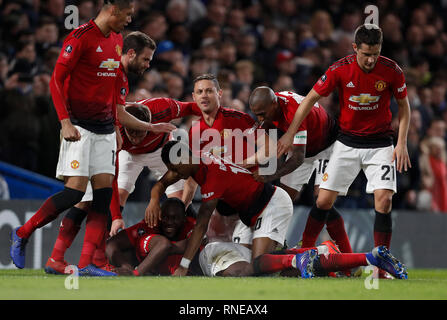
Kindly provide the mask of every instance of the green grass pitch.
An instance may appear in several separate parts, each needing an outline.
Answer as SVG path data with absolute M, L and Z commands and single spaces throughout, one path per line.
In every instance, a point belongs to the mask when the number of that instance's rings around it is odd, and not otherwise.
M 367 289 L 365 282 L 372 284 L 368 279 L 366 274 L 359 278 L 323 278 L 305 279 L 274 277 L 225 278 L 187 277 L 182 278 L 170 277 L 118 277 L 104 278 L 82 277 L 78 278 L 78 289 L 67 289 L 65 284 L 75 285 L 75 281 L 68 281 L 66 276 L 46 275 L 43 270 L 23 269 L 25 270 L 0 270 L 0 300 L 32 300 L 36 299 L 63 300 L 117 299 L 122 300 L 272 300 L 299 300 L 303 299 L 346 300 L 443 300 L 447 299 L 447 269 L 409 269 L 409 280 L 379 280 L 377 289 Z

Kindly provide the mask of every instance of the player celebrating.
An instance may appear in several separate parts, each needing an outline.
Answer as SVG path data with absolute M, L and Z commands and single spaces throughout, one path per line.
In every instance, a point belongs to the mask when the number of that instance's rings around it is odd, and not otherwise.
M 153 228 L 149 228 L 147 224 L 144 220 L 120 232 L 108 240 L 106 250 L 107 255 L 112 264 L 117 267 L 116 272 L 120 275 L 141 275 L 150 274 L 171 275 L 179 265 L 181 259 L 185 249 L 187 240 L 194 226 L 195 222 L 194 218 L 185 216 L 185 205 L 179 198 L 169 198 L 161 205 L 161 213 L 162 219 L 159 227 Z M 137 260 L 133 259 L 136 254 Z
M 118 119 L 121 125 L 138 130 L 148 130 L 159 131 L 168 126 L 175 129 L 175 127 L 169 124 L 150 124 L 150 118 L 136 117 L 125 110 L 125 100 L 129 90 L 127 78 L 127 73 L 133 73 L 141 76 L 149 66 L 156 48 L 156 44 L 150 37 L 143 33 L 136 31 L 127 35 L 124 40 L 120 66 L 116 82 L 117 114 Z M 51 255 L 46 264 L 45 268 L 45 272 L 58 274 L 63 273 L 67 264 L 64 260 L 65 251 L 69 248 L 80 228 L 82 222 L 90 209 L 92 197 L 93 197 L 90 183 L 81 202 L 77 204 L 69 210 L 62 221 L 60 231 Z M 93 263 L 98 266 L 106 264 L 104 252 L 104 248 L 102 245 L 102 249 L 95 251 Z M 119 199 L 117 205 L 114 200 L 112 203 L 119 209 Z M 117 136 L 122 138 L 122 133 Z
M 375 217 L 374 228 L 374 246 L 390 246 L 392 230 L 391 208 L 393 195 L 396 191 L 396 169 L 401 172 L 411 166 L 407 148 L 407 137 L 410 115 L 410 109 L 407 94 L 404 75 L 399 66 L 393 61 L 380 55 L 382 40 L 382 30 L 375 25 L 366 24 L 357 28 L 353 45 L 355 53 L 345 57 L 334 63 L 319 80 L 301 103 L 288 130 L 278 143 L 278 154 L 284 153 L 292 143 L 293 136 L 311 109 L 321 96 L 326 96 L 337 87 L 339 91 L 340 101 L 339 133 L 324 177 L 316 203 L 312 209 L 310 215 L 326 216 L 336 200 L 338 194 L 345 195 L 350 185 L 362 168 L 368 180 L 366 191 L 374 194 Z M 395 97 L 398 105 L 399 119 L 399 128 L 397 144 L 393 147 L 392 138 L 390 102 L 391 94 Z M 309 245 L 313 244 L 321 230 L 323 225 L 313 224 L 312 231 L 303 235 L 303 241 Z
M 181 179 L 192 177 L 201 186 L 202 202 L 198 213 L 197 222 L 189 241 L 181 263 L 174 275 L 186 275 L 190 262 L 196 253 L 207 230 L 210 218 L 220 199 L 237 211 L 241 221 L 250 229 L 252 241 L 252 253 L 253 259 L 264 253 L 273 251 L 277 246 L 283 244 L 289 221 L 293 212 L 293 206 L 290 198 L 286 192 L 279 187 L 275 187 L 270 184 L 258 182 L 252 178 L 251 172 L 224 159 L 209 153 L 202 153 L 201 159 L 196 158 L 185 144 L 178 141 L 170 141 L 162 148 L 162 159 L 169 170 L 154 186 L 151 191 L 151 199 L 145 220 L 152 226 L 159 220 L 160 213 L 159 200 L 167 186 Z
M 53 220 L 62 212 L 81 201 L 90 179 L 93 190 L 93 200 L 87 221 L 86 236 L 80 262 L 81 271 L 90 265 L 93 252 L 101 243 L 103 231 L 106 227 L 107 214 L 112 192 L 111 186 L 115 170 L 115 159 L 117 146 L 115 88 L 123 41 L 119 32 L 130 22 L 134 7 L 130 0 L 106 1 L 97 17 L 71 32 L 64 42 L 62 51 L 58 59 L 50 84 L 53 101 L 61 124 L 62 141 L 57 171 L 57 175 L 64 177 L 64 190 L 48 198 L 35 215 L 22 226 L 12 232 L 12 242 L 10 254 L 14 264 L 19 268 L 25 267 L 25 250 L 27 241 L 36 228 L 40 228 Z M 97 270 L 93 265 L 90 270 Z
M 268 176 L 260 176 L 256 171 L 254 175 L 255 179 L 262 182 L 269 182 L 281 178 L 281 187 L 288 192 L 293 201 L 297 199 L 304 184 L 308 183 L 313 172 L 316 171 L 315 184 L 316 194 L 320 184 L 335 141 L 338 129 L 336 122 L 321 105 L 315 103 L 295 134 L 292 150 L 288 154 L 286 162 L 273 174 Z M 304 97 L 292 92 L 282 92 L 276 93 L 268 87 L 257 87 L 250 96 L 249 104 L 252 111 L 261 123 L 267 127 L 274 126 L 284 132 L 288 129 L 295 113 Z M 352 250 L 344 226 L 344 221 L 336 209 L 332 207 L 329 212 L 328 216 L 321 220 L 321 216 L 313 216 L 309 218 L 327 225 L 327 230 L 331 238 L 335 240 L 342 252 L 350 253 Z
M 211 152 L 228 160 L 235 163 L 240 163 L 247 157 L 253 154 L 249 152 L 254 150 L 256 145 L 258 149 L 255 155 L 261 157 L 269 150 L 268 135 L 253 135 L 254 140 L 252 145 L 247 139 L 242 139 L 242 144 L 236 145 L 233 141 L 240 137 L 231 133 L 238 131 L 243 133 L 257 128 L 257 125 L 250 115 L 243 112 L 221 106 L 220 100 L 222 96 L 222 91 L 215 75 L 211 74 L 204 74 L 197 77 L 193 80 L 194 85 L 192 95 L 194 100 L 201 111 L 201 117 L 197 123 L 190 128 L 189 139 L 191 148 L 197 155 L 201 152 Z M 233 230 L 237 215 L 229 216 L 235 212 L 220 200 L 218 207 L 218 213 L 214 213 L 211 218 L 208 236 L 223 239 L 231 240 L 231 235 L 228 231 Z M 148 214 L 148 208 L 145 213 Z

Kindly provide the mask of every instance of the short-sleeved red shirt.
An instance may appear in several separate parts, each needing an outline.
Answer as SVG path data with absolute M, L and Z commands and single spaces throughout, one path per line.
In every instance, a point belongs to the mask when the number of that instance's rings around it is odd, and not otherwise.
M 381 137 L 392 135 L 391 121 L 392 117 L 390 107 L 391 97 L 393 96 L 397 99 L 402 99 L 406 97 L 407 93 L 404 74 L 400 67 L 394 61 L 382 56 L 379 56 L 376 64 L 372 71 L 366 73 L 358 66 L 356 53 L 345 57 L 339 60 L 329 67 L 326 72 L 316 83 L 313 88 L 317 93 L 323 96 L 327 96 L 336 88 L 338 88 L 340 103 L 340 109 L 339 124 L 341 133 L 347 135 L 364 137 L 373 136 Z
M 260 213 L 259 210 L 250 210 L 258 206 L 262 209 L 270 199 L 273 194 L 273 190 L 271 193 L 267 192 L 267 198 L 260 199 L 265 187 L 265 184 L 254 179 L 251 172 L 221 157 L 215 156 L 207 152 L 203 152 L 199 169 L 193 178 L 201 188 L 202 202 L 206 202 L 215 199 L 219 199 L 223 201 L 238 212 L 241 219 L 246 225 L 250 225 L 255 222 L 254 216 Z

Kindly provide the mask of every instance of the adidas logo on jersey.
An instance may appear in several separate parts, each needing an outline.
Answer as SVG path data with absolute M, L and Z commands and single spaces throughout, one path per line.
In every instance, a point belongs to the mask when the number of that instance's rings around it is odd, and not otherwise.
M 353 83 L 352 82 L 351 80 L 346 86 L 346 87 L 350 88 L 354 88 L 355 87 Z
M 96 50 L 96 52 L 103 52 L 103 51 L 99 45 Z

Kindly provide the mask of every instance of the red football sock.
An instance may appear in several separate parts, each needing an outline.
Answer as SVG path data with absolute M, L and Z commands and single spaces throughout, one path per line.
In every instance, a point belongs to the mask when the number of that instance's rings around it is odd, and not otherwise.
M 313 249 L 317 250 L 317 248 L 315 247 L 310 247 L 306 248 L 291 248 L 285 249 L 280 252 L 282 252 L 286 254 L 300 254 L 306 251 Z
M 93 264 L 94 264 L 99 267 L 102 267 L 106 265 L 108 261 L 107 260 L 105 255 L 106 237 L 108 233 L 106 229 L 101 242 L 100 245 L 95 251 L 93 255 Z
M 83 247 L 81 253 L 80 260 L 78 266 L 79 268 L 83 268 L 92 263 L 92 258 L 95 250 L 101 246 L 101 242 L 103 239 L 107 224 L 107 216 L 104 214 L 98 213 L 94 211 L 89 211 L 87 218 L 85 235 Z
M 336 219 L 328 220 L 326 224 L 326 228 L 330 237 L 335 241 L 339 248 L 341 252 L 346 253 L 353 253 L 348 236 L 345 229 L 344 222 L 343 218 L 339 215 Z
M 55 243 L 51 256 L 54 260 L 59 261 L 64 260 L 64 256 L 66 251 L 71 245 L 76 236 L 80 229 L 80 225 L 77 225 L 71 218 L 64 217 L 61 224 L 58 236 Z
M 367 266 L 368 264 L 366 258 L 366 254 L 362 253 L 343 253 L 341 254 L 337 254 L 319 255 L 319 264 L 324 271 L 329 272 L 341 271 L 342 270 L 349 269 L 361 266 Z
M 309 216 L 306 223 L 305 229 L 303 233 L 302 239 L 302 243 L 301 247 L 304 248 L 314 247 L 317 239 L 323 228 L 325 224 L 325 221 L 320 221 L 315 219 L 311 216 Z
M 49 197 L 34 215 L 21 227 L 17 231 L 17 235 L 22 238 L 29 238 L 36 229 L 41 227 L 47 224 L 52 221 L 58 216 L 59 212 L 56 212 L 56 208 L 53 201 L 52 197 Z
M 392 233 L 392 223 L 391 212 L 386 214 L 375 211 L 374 232 L 374 242 L 375 246 L 379 246 L 383 245 L 390 249 L 390 245 Z
M 383 245 L 387 247 L 388 248 L 390 248 L 390 246 L 392 234 L 391 232 L 382 232 L 374 231 L 374 241 L 375 247 Z
M 17 235 L 22 238 L 29 238 L 34 231 L 38 228 L 40 228 L 57 218 L 59 214 L 79 202 L 84 194 L 84 192 L 69 188 L 65 187 L 62 191 L 55 194 L 48 198 L 39 209 L 22 227 L 17 230 Z
M 268 274 L 278 272 L 292 267 L 292 259 L 296 256 L 293 254 L 286 255 L 272 254 L 264 254 L 259 256 L 253 261 L 253 265 L 254 269 L 256 275 L 261 274 Z

